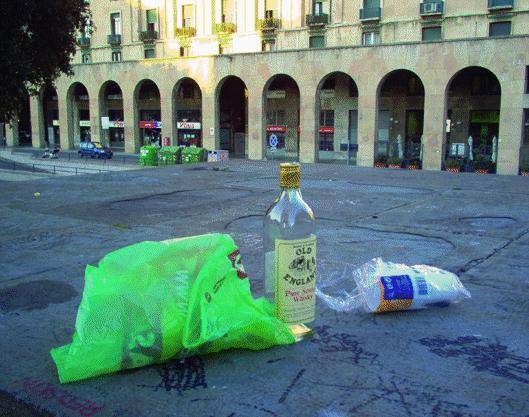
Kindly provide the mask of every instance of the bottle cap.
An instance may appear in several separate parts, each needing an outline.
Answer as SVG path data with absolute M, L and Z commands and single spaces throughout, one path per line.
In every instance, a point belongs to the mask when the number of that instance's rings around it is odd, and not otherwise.
M 280 187 L 285 188 L 300 188 L 300 167 L 299 163 L 280 163 Z

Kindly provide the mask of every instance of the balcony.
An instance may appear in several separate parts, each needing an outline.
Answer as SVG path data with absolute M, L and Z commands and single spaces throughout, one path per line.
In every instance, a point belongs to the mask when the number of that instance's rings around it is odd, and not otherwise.
M 514 5 L 514 0 L 488 0 L 488 7 L 489 11 L 500 10 L 512 9 Z
M 77 41 L 78 45 L 81 49 L 86 49 L 90 48 L 91 42 L 91 41 L 90 37 L 84 36 L 80 36 Z
M 310 27 L 323 26 L 327 25 L 329 21 L 329 15 L 327 14 L 322 13 L 318 14 L 310 14 L 306 15 L 306 25 Z
M 154 43 L 154 41 L 158 39 L 158 32 L 154 30 L 147 30 L 145 31 L 141 31 L 140 34 L 140 40 L 146 44 L 150 44 Z
M 281 23 L 280 19 L 276 18 L 266 18 L 262 19 L 257 20 L 257 27 L 260 31 L 264 33 L 269 32 L 274 32 L 275 30 L 280 28 L 280 23 Z
M 424 17 L 437 16 L 441 16 L 444 12 L 444 2 L 442 1 L 427 1 L 429 2 L 424 2 L 420 4 L 420 15 Z
M 379 21 L 381 18 L 381 9 L 380 7 L 377 7 L 373 8 L 366 8 L 360 9 L 360 19 L 362 22 L 375 21 Z
M 121 34 L 112 34 L 107 36 L 107 43 L 112 46 L 114 47 L 122 45 L 121 44 Z

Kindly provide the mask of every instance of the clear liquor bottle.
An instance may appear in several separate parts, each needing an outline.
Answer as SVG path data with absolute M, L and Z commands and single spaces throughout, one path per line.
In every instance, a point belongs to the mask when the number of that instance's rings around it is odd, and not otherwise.
M 276 316 L 290 327 L 299 340 L 313 333 L 306 325 L 315 319 L 316 246 L 316 224 L 313 212 L 303 199 L 300 190 L 300 165 L 296 163 L 282 163 L 280 167 L 280 195 L 266 213 L 264 220 L 264 243 L 265 297 L 275 305 Z

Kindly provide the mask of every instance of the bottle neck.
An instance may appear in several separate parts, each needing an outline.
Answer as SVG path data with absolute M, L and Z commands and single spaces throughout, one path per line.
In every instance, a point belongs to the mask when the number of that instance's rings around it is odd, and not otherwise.
M 298 199 L 302 199 L 301 195 L 300 188 L 281 187 L 281 191 L 280 198 L 288 198 L 289 200 Z

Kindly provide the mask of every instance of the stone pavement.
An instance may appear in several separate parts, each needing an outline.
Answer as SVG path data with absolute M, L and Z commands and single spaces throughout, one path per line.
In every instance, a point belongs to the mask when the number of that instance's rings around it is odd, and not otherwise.
M 58 175 L 98 174 L 102 172 L 130 170 L 135 170 L 139 168 L 137 160 L 137 156 L 134 160 L 127 158 L 127 163 L 123 163 L 122 159 L 101 160 L 88 158 L 79 158 L 74 152 L 64 152 L 59 159 L 40 158 L 44 150 L 10 148 L 0 150 L 0 161 L 7 167 L 10 162 L 27 166 L 41 172 L 46 171 Z
M 450 307 L 375 316 L 334 312 L 318 302 L 316 334 L 312 340 L 259 352 L 232 351 L 181 360 L 61 386 L 48 350 L 69 342 L 83 289 L 83 275 L 86 264 L 95 264 L 105 253 L 142 240 L 159 240 L 216 231 L 230 233 L 240 248 L 255 294 L 262 292 L 262 216 L 277 194 L 277 165 L 270 162 L 229 161 L 227 171 L 212 171 L 206 164 L 75 177 L 57 177 L 14 183 L 0 181 L 0 225 L 3 232 L 0 239 L 0 416 L 178 417 L 183 416 L 245 417 L 294 416 L 338 417 L 353 416 L 529 416 L 529 365 L 529 181 L 522 177 L 367 169 L 327 165 L 302 165 L 302 192 L 318 219 L 319 280 L 329 280 L 378 255 L 392 261 L 430 264 L 457 272 L 473 298 Z

